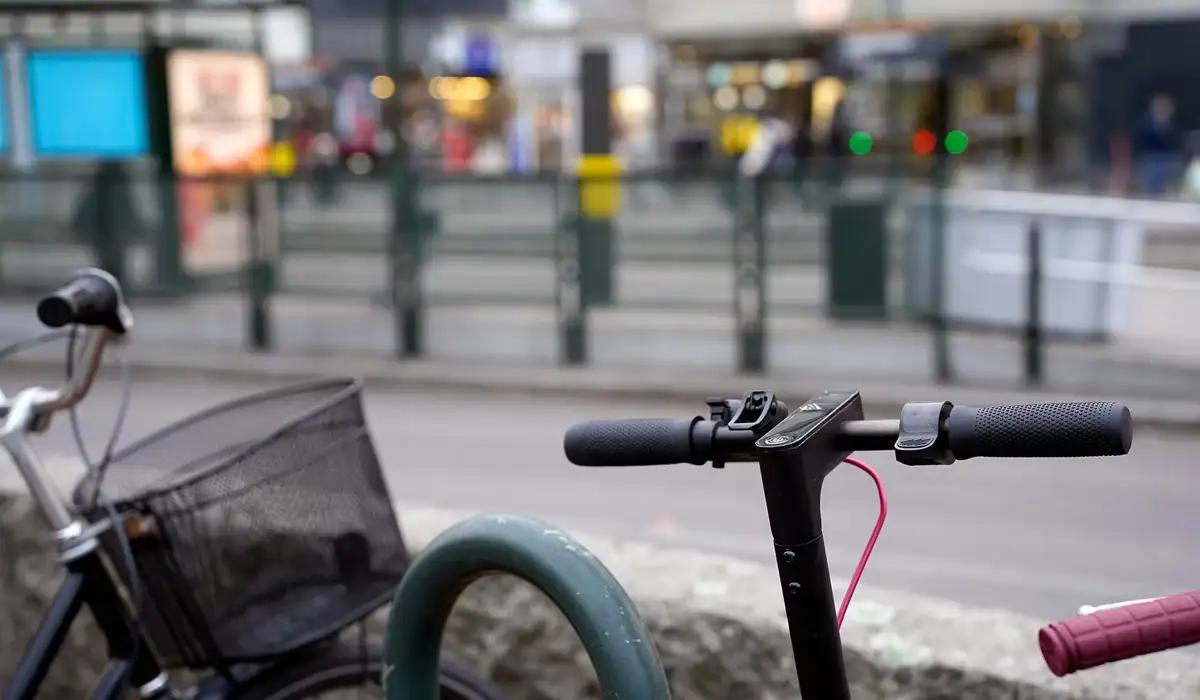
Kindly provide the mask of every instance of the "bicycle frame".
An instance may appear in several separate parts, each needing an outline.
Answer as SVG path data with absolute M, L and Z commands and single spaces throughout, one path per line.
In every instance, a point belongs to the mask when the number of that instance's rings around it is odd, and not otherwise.
M 4 700 L 25 700 L 34 698 L 80 609 L 86 604 L 96 621 L 107 642 L 109 661 L 90 697 L 94 700 L 115 700 L 122 696 L 127 681 L 140 691 L 142 698 L 156 697 L 167 689 L 167 677 L 150 652 L 145 639 L 139 639 L 130 628 L 125 616 L 126 603 L 114 583 L 107 565 L 97 548 L 93 548 L 65 563 L 67 574 L 3 693 Z
M 858 392 L 833 392 L 821 395 L 802 406 L 757 442 L 761 474 L 794 657 L 802 697 L 824 700 L 851 700 L 823 537 L 820 508 L 821 490 L 825 477 L 850 454 L 834 445 L 840 423 L 864 418 Z

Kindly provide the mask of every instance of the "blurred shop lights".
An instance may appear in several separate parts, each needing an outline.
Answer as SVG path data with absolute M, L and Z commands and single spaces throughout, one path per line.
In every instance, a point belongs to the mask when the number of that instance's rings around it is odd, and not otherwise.
M 845 83 L 836 77 L 825 76 L 814 81 L 812 89 L 812 113 L 814 122 L 828 123 L 832 120 L 836 107 L 842 100 L 846 91 Z
M 448 101 L 481 101 L 487 99 L 491 93 L 491 84 L 484 78 L 476 76 L 455 77 L 441 76 L 430 79 L 429 92 L 434 99 Z
M 709 85 L 714 88 L 719 88 L 728 84 L 731 81 L 732 71 L 729 64 L 717 62 L 710 65 L 707 71 L 706 78 Z
M 373 163 L 371 157 L 364 153 L 358 152 L 350 155 L 346 160 L 346 167 L 352 174 L 361 176 L 369 174 L 373 168 Z
M 732 111 L 736 109 L 739 103 L 739 94 L 736 88 L 729 85 L 725 85 L 714 90 L 713 101 L 717 108 L 723 111 Z
M 743 85 L 756 84 L 760 82 L 761 74 L 759 64 L 752 62 L 740 62 L 732 65 L 731 69 L 730 82 L 737 85 Z
M 291 113 L 291 102 L 285 95 L 279 94 L 273 94 L 269 99 L 269 111 L 273 119 L 278 120 L 285 120 Z
M 1078 38 L 1082 35 L 1083 27 L 1080 18 L 1076 16 L 1070 16 L 1062 19 L 1058 24 L 1057 28 L 1060 35 L 1067 39 L 1074 39 Z
M 747 85 L 742 91 L 741 100 L 746 109 L 753 110 L 758 110 L 764 107 L 767 101 L 767 91 L 760 85 Z
M 614 94 L 614 102 L 619 111 L 632 116 L 645 116 L 653 113 L 654 103 L 654 95 L 646 85 L 627 85 L 616 90 Z
M 394 96 L 396 89 L 395 81 L 389 76 L 380 74 L 373 77 L 370 82 L 369 87 L 371 94 L 379 100 L 387 100 Z
M 773 59 L 764 64 L 761 73 L 762 81 L 765 86 L 772 89 L 780 89 L 786 86 L 789 80 L 789 71 L 787 63 L 781 60 Z
M 811 79 L 817 70 L 814 62 L 807 59 L 772 59 L 761 63 L 745 61 L 731 63 L 719 61 L 709 64 L 706 70 L 705 79 L 710 88 L 715 89 L 728 85 L 743 86 L 760 84 L 769 90 L 780 90 L 801 85 Z

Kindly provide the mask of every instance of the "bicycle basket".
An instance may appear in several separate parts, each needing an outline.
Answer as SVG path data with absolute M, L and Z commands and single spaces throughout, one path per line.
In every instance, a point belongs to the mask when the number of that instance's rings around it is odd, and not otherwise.
M 352 380 L 327 380 L 271 391 L 221 405 L 169 427 L 121 451 L 112 460 L 104 484 L 105 495 L 124 513 L 132 512 L 125 526 L 144 593 L 141 613 L 150 641 L 166 666 L 210 667 L 265 659 L 330 636 L 384 604 L 405 572 L 409 559 L 364 419 L 360 384 Z M 101 540 L 116 568 L 128 578 L 118 539 L 111 533 Z M 76 490 L 76 503 L 89 503 L 94 484 L 85 478 Z M 106 517 L 102 508 L 88 512 L 95 519 Z

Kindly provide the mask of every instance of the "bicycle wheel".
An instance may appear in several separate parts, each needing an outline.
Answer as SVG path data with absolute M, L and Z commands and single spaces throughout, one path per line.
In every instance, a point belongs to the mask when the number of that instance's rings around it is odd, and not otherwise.
M 264 672 L 231 695 L 227 700 L 343 700 L 384 697 L 381 681 L 383 668 L 382 651 L 379 646 L 369 646 L 364 656 L 362 648 L 340 645 L 325 652 L 284 668 Z M 442 660 L 440 675 L 440 700 L 502 700 L 501 694 L 486 681 L 452 661 Z

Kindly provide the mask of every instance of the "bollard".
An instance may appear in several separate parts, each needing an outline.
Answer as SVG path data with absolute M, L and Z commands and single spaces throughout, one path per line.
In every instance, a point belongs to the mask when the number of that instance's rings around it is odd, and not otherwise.
M 385 643 L 384 690 L 388 700 L 436 700 L 439 691 L 438 680 L 440 645 L 446 620 L 461 591 L 474 580 L 491 573 L 513 574 L 537 587 L 563 612 L 582 642 L 594 666 L 605 698 L 656 700 L 670 698 L 665 675 L 648 632 L 632 601 L 613 575 L 588 550 L 554 527 L 528 518 L 496 515 L 472 517 L 443 532 L 414 560 L 396 592 L 389 618 Z
M 579 208 L 582 214 L 578 231 L 579 239 L 580 278 L 583 295 L 588 305 L 613 305 L 616 299 L 615 270 L 618 260 L 614 219 L 620 203 L 620 162 L 612 151 L 612 60 L 607 48 L 585 48 L 580 55 L 579 74 L 581 154 L 577 174 L 581 181 L 579 191 Z

